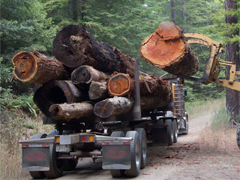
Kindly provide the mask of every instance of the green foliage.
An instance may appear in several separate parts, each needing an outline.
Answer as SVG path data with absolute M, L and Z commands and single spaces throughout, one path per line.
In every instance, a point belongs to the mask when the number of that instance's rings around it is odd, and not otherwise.
M 175 7 L 171 7 L 170 1 L 166 0 L 161 1 L 153 0 L 135 0 L 137 1 L 123 0 L 114 1 L 112 0 L 47 0 L 1 0 L 1 29 L 0 33 L 1 43 L 1 91 L 19 95 L 32 92 L 33 85 L 26 85 L 20 84 L 15 80 L 10 85 L 9 81 L 12 77 L 12 73 L 13 68 L 11 62 L 13 55 L 22 50 L 30 50 L 35 49 L 51 56 L 53 38 L 58 30 L 69 24 L 76 24 L 84 26 L 89 33 L 97 39 L 108 43 L 118 48 L 126 54 L 139 59 L 141 71 L 151 74 L 158 77 L 165 73 L 165 72 L 151 65 L 141 58 L 139 48 L 143 39 L 156 30 L 161 21 L 171 20 L 171 11 L 175 9 L 176 15 L 175 23 L 186 32 L 192 32 L 201 33 L 208 36 L 217 41 L 224 42 L 227 40 L 231 42 L 239 42 L 239 36 L 235 36 L 227 39 L 225 37 L 227 33 L 234 31 L 239 28 L 239 23 L 235 25 L 225 25 L 224 18 L 224 14 L 240 16 L 239 8 L 236 10 L 224 11 L 224 4 L 223 0 L 197 0 L 175 0 Z M 188 81 L 186 81 L 189 91 L 189 102 L 198 99 L 218 98 L 224 95 L 224 88 L 223 88 L 212 83 L 207 86 Z M 209 51 L 206 47 L 191 45 L 191 47 L 200 61 L 200 71 L 195 75 L 201 77 L 203 72 L 206 61 L 209 56 Z M 236 0 L 238 6 L 240 1 Z M 24 106 L 27 104 L 23 101 Z

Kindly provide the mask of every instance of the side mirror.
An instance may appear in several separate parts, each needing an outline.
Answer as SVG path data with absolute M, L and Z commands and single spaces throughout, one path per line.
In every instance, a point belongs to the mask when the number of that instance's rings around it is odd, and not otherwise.
M 187 98 L 187 88 L 183 88 L 183 94 L 184 98 Z

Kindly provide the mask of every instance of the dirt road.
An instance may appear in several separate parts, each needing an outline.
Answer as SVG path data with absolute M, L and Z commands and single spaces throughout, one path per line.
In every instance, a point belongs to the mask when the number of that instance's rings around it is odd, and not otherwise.
M 201 137 L 205 128 L 209 125 L 212 114 L 208 114 L 197 118 L 190 120 L 190 127 L 188 135 L 179 136 L 177 143 L 169 147 L 158 146 L 148 147 L 148 156 L 147 167 L 140 171 L 140 175 L 134 179 L 144 180 L 148 179 L 171 180 L 177 180 L 208 179 L 233 179 L 240 180 L 240 151 L 235 147 L 226 151 L 226 147 L 223 151 L 220 146 L 212 149 L 204 145 L 204 141 L 201 141 Z M 109 171 L 107 170 L 102 170 L 101 165 L 101 160 L 97 160 L 94 164 L 91 159 L 79 160 L 77 168 L 73 171 L 64 173 L 62 177 L 58 178 L 58 180 L 63 180 L 67 179 L 71 180 L 76 179 L 96 179 L 100 180 L 113 179 Z M 120 179 L 128 179 L 126 176 Z M 206 137 L 210 139 L 212 137 Z

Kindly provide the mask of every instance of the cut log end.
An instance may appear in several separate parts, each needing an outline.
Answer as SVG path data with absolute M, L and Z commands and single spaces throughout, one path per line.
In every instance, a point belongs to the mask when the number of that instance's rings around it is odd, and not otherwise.
M 141 57 L 153 65 L 175 75 L 194 75 L 198 70 L 199 65 L 199 61 L 190 48 L 185 40 L 184 36 L 181 29 L 172 22 L 170 21 L 163 21 L 159 26 L 154 33 L 153 33 L 142 41 L 142 45 L 140 49 L 141 53 Z
M 108 87 L 109 95 L 112 96 L 122 96 L 126 95 L 130 91 L 131 85 L 131 78 L 126 74 L 119 73 L 115 75 L 110 78 L 108 82 Z
M 175 62 L 179 61 L 180 58 L 184 56 L 185 50 L 185 43 L 183 38 L 177 39 L 175 39 L 165 40 L 156 33 L 153 33 L 143 41 L 146 42 L 141 48 L 141 56 L 145 59 L 150 63 L 157 67 L 162 68 L 163 68 L 170 65 L 175 63 Z
M 14 73 L 15 77 L 23 82 L 26 82 L 30 80 L 35 75 L 37 67 L 37 60 L 33 53 L 28 51 L 23 51 L 18 53 L 12 58 L 12 62 L 15 66 L 14 69 Z
M 110 117 L 112 113 L 114 108 L 111 103 L 112 102 L 107 101 L 109 100 L 104 100 L 102 101 L 101 101 L 97 103 L 96 104 L 94 107 L 94 111 L 95 115 L 100 116 L 98 117 L 105 118 Z

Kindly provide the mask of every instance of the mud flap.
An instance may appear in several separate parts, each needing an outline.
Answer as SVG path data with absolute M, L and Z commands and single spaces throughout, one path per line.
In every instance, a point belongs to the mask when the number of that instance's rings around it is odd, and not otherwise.
M 49 145 L 23 145 L 22 148 L 22 171 L 48 171 L 50 170 L 49 165 Z
M 120 170 L 121 169 L 129 169 L 131 168 L 131 164 L 130 147 L 130 143 L 103 143 L 102 150 L 103 159 L 102 166 L 103 169 L 113 170 L 116 169 Z
M 153 144 L 158 145 L 168 145 L 167 130 L 167 128 L 165 127 L 163 128 L 157 128 L 152 130 Z

